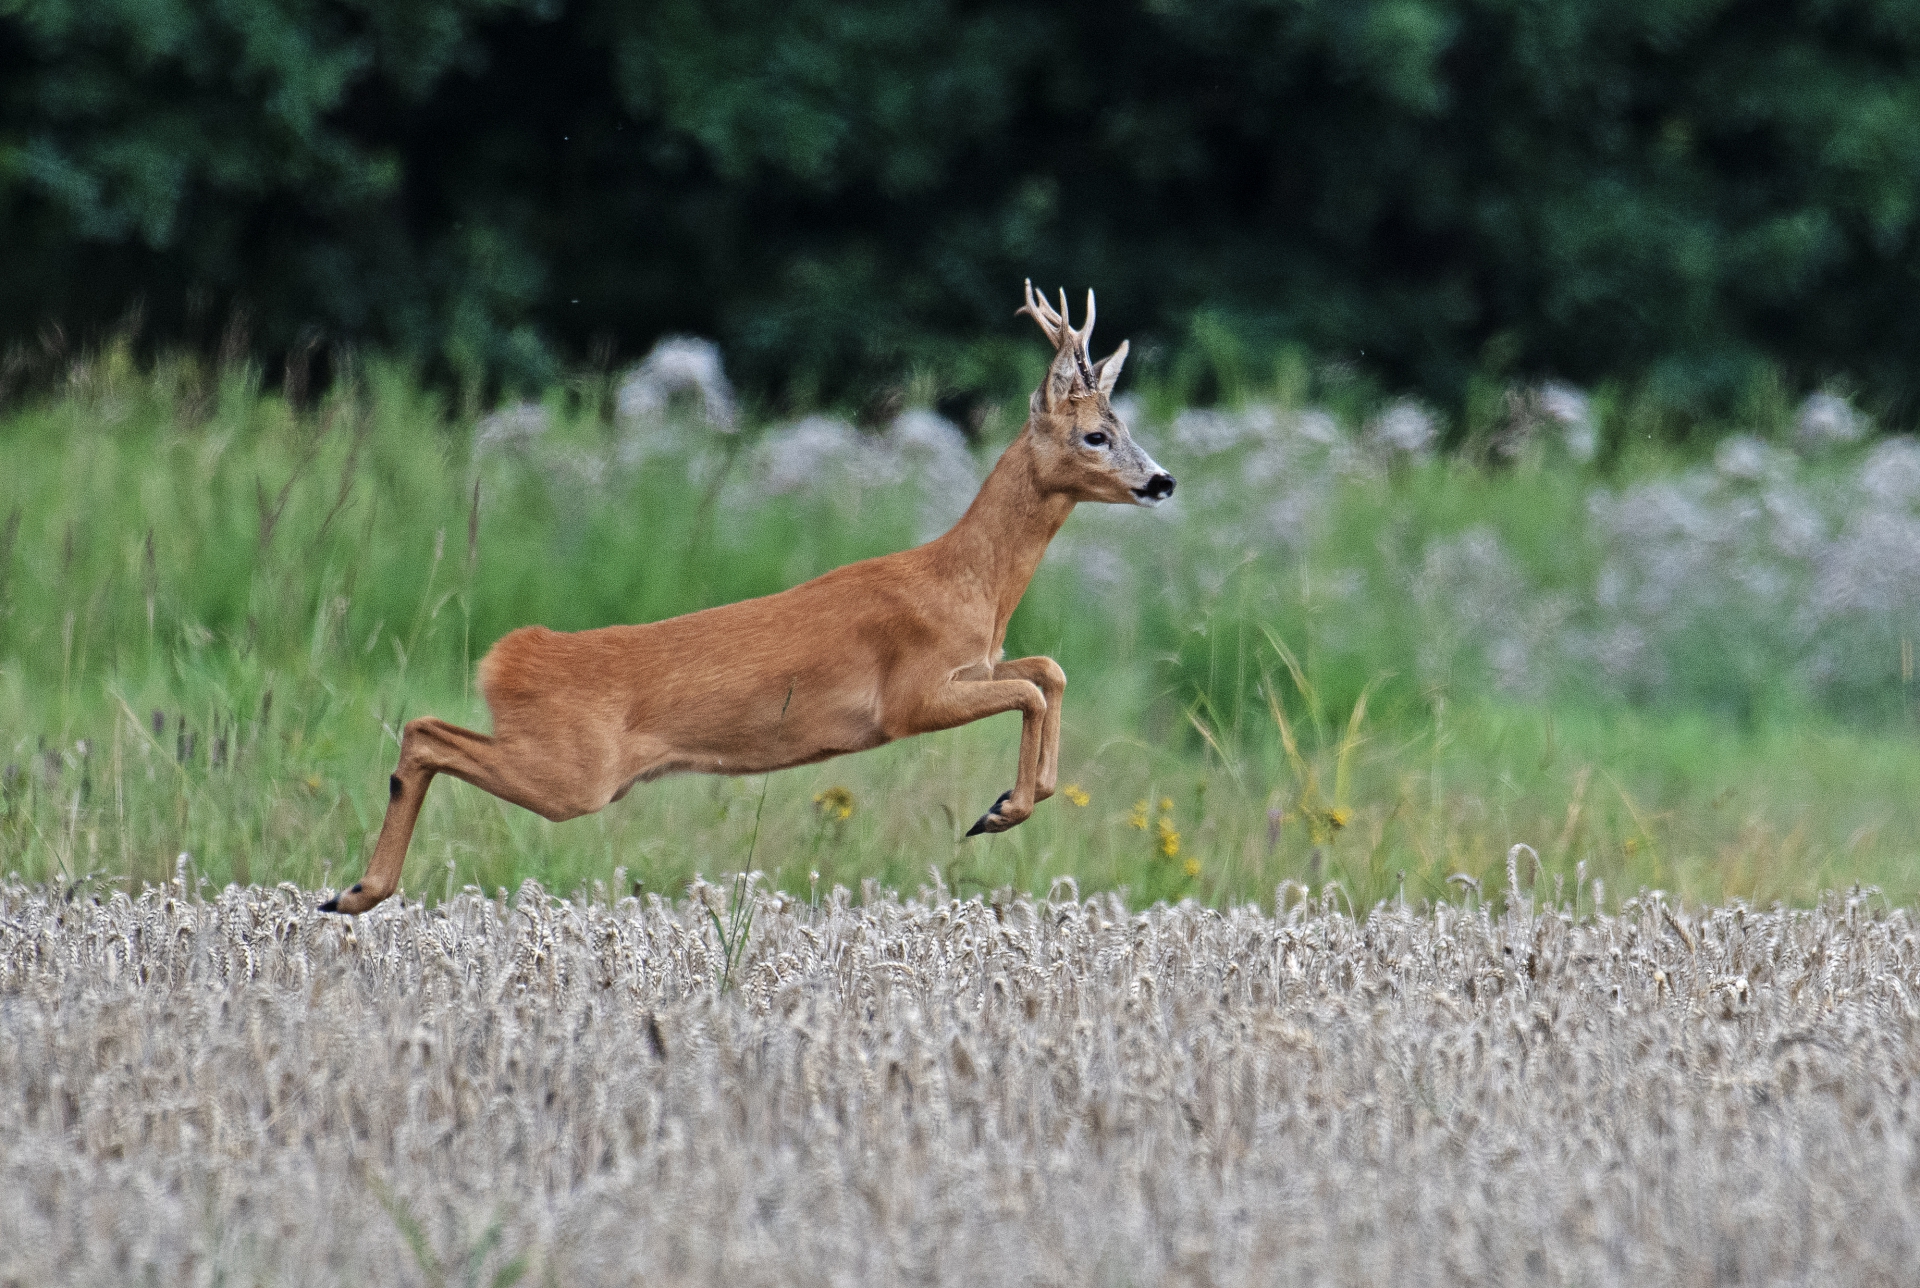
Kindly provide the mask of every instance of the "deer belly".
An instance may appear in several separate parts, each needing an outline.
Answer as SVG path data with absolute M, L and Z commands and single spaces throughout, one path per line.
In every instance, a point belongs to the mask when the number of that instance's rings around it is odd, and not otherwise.
M 877 747 L 889 741 L 880 725 L 877 697 L 859 692 L 817 692 L 810 696 L 797 691 L 790 698 L 783 691 L 770 702 L 763 695 L 750 702 L 716 697 L 692 704 L 675 715 L 678 766 L 696 773 L 750 774 L 817 762 L 834 756 Z
M 808 764 L 840 755 L 878 747 L 889 741 L 880 724 L 877 702 L 857 699 L 801 705 L 797 700 L 785 719 L 772 731 L 763 745 L 769 760 L 779 763 L 768 767 Z

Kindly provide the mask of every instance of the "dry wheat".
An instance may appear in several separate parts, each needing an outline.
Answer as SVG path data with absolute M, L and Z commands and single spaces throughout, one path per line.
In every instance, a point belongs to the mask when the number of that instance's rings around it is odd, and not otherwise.
M 1912 915 L 1860 894 L 1805 911 L 1681 910 L 1648 895 L 1615 914 L 1384 905 L 1358 922 L 1321 899 L 1284 913 L 1029 902 L 761 898 L 735 988 L 721 993 L 722 954 L 704 905 L 465 896 L 348 921 L 314 914 L 312 895 L 288 886 L 193 899 L 184 886 L 93 898 L 0 884 L 0 1284 L 333 1283 L 505 1282 L 522 1266 L 533 1283 L 1896 1283 L 1920 1264 L 1920 1093 L 1915 1002 L 1919 973 Z

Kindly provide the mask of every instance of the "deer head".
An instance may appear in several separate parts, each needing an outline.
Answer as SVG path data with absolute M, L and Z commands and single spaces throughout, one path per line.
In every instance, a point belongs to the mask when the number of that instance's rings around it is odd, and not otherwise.
M 1094 293 L 1089 289 L 1083 326 L 1072 328 L 1065 291 L 1061 291 L 1059 312 L 1034 290 L 1029 279 L 1025 286 L 1026 304 L 1016 312 L 1031 315 L 1057 350 L 1045 379 L 1032 396 L 1027 431 L 1036 464 L 1036 480 L 1044 491 L 1063 493 L 1077 500 L 1157 506 L 1174 492 L 1175 481 L 1134 442 L 1108 401 L 1130 348 L 1126 341 L 1098 364 L 1091 360 L 1089 344 L 1096 316 Z

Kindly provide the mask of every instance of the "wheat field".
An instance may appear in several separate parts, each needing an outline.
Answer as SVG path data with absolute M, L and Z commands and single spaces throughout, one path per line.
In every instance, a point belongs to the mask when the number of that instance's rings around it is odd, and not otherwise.
M 1278 892 L 1285 911 L 1126 906 L 1057 884 L 1051 900 L 832 893 L 814 901 L 700 885 L 686 901 L 463 894 L 435 906 L 396 902 L 357 922 L 315 913 L 311 891 L 237 887 L 203 900 L 184 881 L 128 896 L 0 884 L 0 1284 L 969 1284 L 1897 1283 L 1920 1263 L 1920 1100 L 1913 917 L 1867 891 L 1802 910 L 1680 909 L 1652 892 L 1596 914 L 1590 893 L 1413 909 L 1390 900 L 1356 921 L 1337 901 Z

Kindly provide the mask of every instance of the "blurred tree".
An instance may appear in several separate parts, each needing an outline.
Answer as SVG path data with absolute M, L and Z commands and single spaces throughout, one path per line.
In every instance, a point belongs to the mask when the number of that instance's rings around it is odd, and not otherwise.
M 1802 383 L 1847 373 L 1889 401 L 1911 398 L 1920 327 L 1906 305 L 1920 268 L 1920 27 L 1907 0 L 1740 4 L 1717 0 L 1158 0 L 1136 5 L 844 0 L 391 0 L 0 2 L 0 335 L 20 341 L 50 322 L 98 329 L 143 297 L 155 337 L 211 344 L 235 304 L 249 308 L 261 346 L 289 347 L 307 330 L 415 354 L 446 373 L 535 383 L 598 344 L 633 353 L 668 329 L 714 334 L 754 385 L 805 400 L 923 366 L 958 384 L 1003 385 L 1034 356 L 1009 314 L 1018 279 L 1099 286 L 1114 332 L 1181 345 L 1197 323 L 1236 330 L 1250 347 L 1290 342 L 1449 398 L 1476 372 L 1650 379 L 1678 399 L 1723 395 L 1771 363 Z

